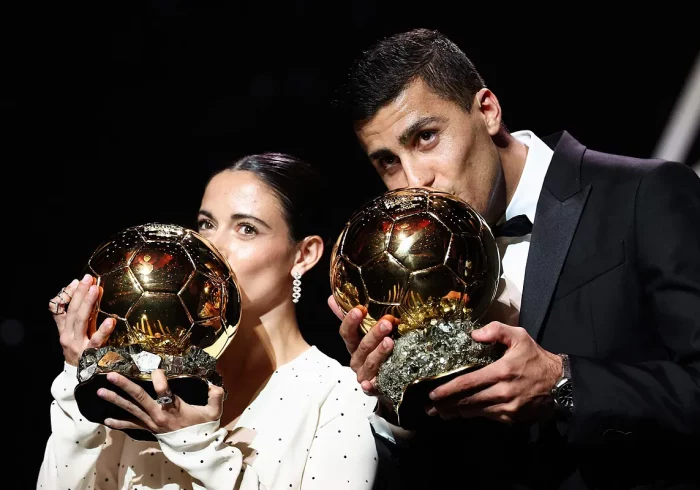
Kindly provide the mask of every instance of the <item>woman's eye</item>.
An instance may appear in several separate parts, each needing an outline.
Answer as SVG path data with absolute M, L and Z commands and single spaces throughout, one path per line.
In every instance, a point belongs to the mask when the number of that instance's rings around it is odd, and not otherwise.
M 253 226 L 249 224 L 243 223 L 239 225 L 239 231 L 243 234 L 249 236 L 253 236 L 257 234 L 257 229 Z
M 199 220 L 197 224 L 200 231 L 207 230 L 209 230 L 213 228 L 213 224 L 210 220 L 202 219 L 203 220 Z

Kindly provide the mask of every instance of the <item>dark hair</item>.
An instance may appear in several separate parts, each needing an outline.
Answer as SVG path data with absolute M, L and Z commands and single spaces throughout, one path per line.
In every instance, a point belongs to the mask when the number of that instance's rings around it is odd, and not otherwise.
M 253 173 L 269 187 L 279 200 L 288 226 L 291 240 L 297 242 L 308 236 L 315 235 L 323 236 L 323 227 L 321 195 L 325 187 L 323 178 L 319 171 L 312 165 L 300 159 L 286 154 L 270 152 L 245 156 L 215 173 L 214 176 L 224 171 L 248 171 Z
M 363 53 L 353 64 L 343 94 L 338 102 L 342 110 L 346 112 L 353 122 L 362 124 L 372 118 L 383 106 L 397 98 L 408 84 L 420 78 L 438 95 L 459 105 L 469 112 L 475 95 L 481 89 L 485 87 L 485 82 L 472 63 L 458 47 L 438 31 L 423 29 L 416 29 L 408 32 L 393 35 L 380 41 Z

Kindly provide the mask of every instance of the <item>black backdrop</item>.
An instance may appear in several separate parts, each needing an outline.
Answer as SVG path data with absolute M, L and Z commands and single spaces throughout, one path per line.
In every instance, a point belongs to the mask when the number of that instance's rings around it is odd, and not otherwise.
M 33 488 L 49 429 L 50 383 L 61 367 L 62 357 L 46 302 L 57 290 L 76 275 L 95 246 L 108 235 L 130 225 L 159 220 L 192 227 L 205 181 L 214 165 L 245 154 L 263 151 L 285 151 L 317 163 L 331 180 L 335 197 L 326 230 L 335 235 L 354 207 L 383 188 L 363 157 L 348 126 L 329 107 L 333 92 L 357 52 L 381 36 L 416 27 L 440 28 L 471 57 L 499 98 L 510 130 L 530 129 L 542 135 L 565 128 L 585 144 L 598 150 L 650 157 L 699 48 L 698 38 L 683 11 L 614 19 L 607 13 L 584 19 L 578 13 L 513 12 L 507 17 L 504 6 L 462 5 L 458 11 L 428 3 L 415 4 L 339 3 L 333 6 L 297 0 L 276 5 L 260 2 L 214 6 L 207 2 L 152 1 L 129 4 L 125 2 L 42 6 L 29 2 L 1 7 L 0 33 L 2 37 L 3 199 L 5 206 L 2 248 L 5 275 L 0 332 L 4 392 L 3 431 L 13 456 L 24 464 L 12 465 L 5 456 L 3 468 L 13 485 L 4 480 L 2 488 Z M 298 314 L 308 339 L 345 363 L 348 359 L 337 333 L 338 322 L 324 304 L 329 293 L 326 263 L 306 279 Z

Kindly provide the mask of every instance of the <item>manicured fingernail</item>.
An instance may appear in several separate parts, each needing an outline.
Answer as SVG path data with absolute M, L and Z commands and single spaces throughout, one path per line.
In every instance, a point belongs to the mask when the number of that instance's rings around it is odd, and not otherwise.
M 382 320 L 380 323 L 380 331 L 385 334 L 390 332 L 392 328 L 391 323 L 386 320 Z
M 97 286 L 95 285 L 91 285 L 88 291 L 91 294 L 95 294 L 97 291 Z
M 78 279 L 74 279 L 70 284 L 69 286 L 74 287 L 78 285 L 79 283 Z
M 85 274 L 82 280 L 83 283 L 88 284 L 92 282 L 92 278 L 89 274 Z
M 434 391 L 433 391 L 429 393 L 429 398 L 433 400 L 434 400 L 438 397 L 436 392 Z
M 350 313 L 353 320 L 359 320 L 361 319 L 361 315 L 357 309 L 353 309 Z
M 106 375 L 107 379 L 107 380 L 111 382 L 115 382 L 117 380 L 117 376 L 116 373 L 110 373 Z
M 385 338 L 382 342 L 382 347 L 387 350 L 391 348 L 389 340 Z
M 106 395 L 107 391 L 105 389 L 101 388 L 97 391 L 98 396 L 103 397 Z
M 104 425 L 112 425 L 114 421 L 114 419 L 108 418 L 104 420 Z

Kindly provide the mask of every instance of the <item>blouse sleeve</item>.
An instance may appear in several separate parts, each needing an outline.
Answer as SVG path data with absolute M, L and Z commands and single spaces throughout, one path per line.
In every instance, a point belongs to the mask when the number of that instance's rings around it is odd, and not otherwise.
M 230 490 L 234 489 L 249 490 L 257 490 L 261 487 L 258 476 L 253 468 L 244 463 L 242 452 L 236 447 L 224 443 L 229 432 L 224 428 L 220 428 L 219 420 L 184 428 L 173 432 L 156 435 L 164 455 L 173 463 L 186 471 L 193 478 L 193 489 L 200 490 Z
M 317 431 L 309 451 L 309 455 L 303 475 L 301 489 L 306 490 L 340 488 L 351 490 L 370 490 L 373 486 L 377 469 L 377 449 L 371 427 L 370 420 L 377 402 L 375 398 L 365 395 L 359 387 L 354 374 L 348 369 L 339 378 L 337 387 L 331 392 L 321 410 L 321 417 Z
M 68 364 L 64 364 L 64 371 L 56 377 L 51 386 L 51 392 L 54 399 L 50 408 L 51 434 L 46 445 L 44 457 L 40 470 L 36 488 L 44 490 L 63 489 L 69 488 L 75 490 L 111 490 L 117 488 L 117 463 L 120 459 L 125 435 L 117 431 L 112 431 L 100 424 L 93 423 L 84 418 L 80 412 L 74 396 L 74 390 L 77 385 L 77 368 Z M 100 478 L 97 482 L 98 468 Z

